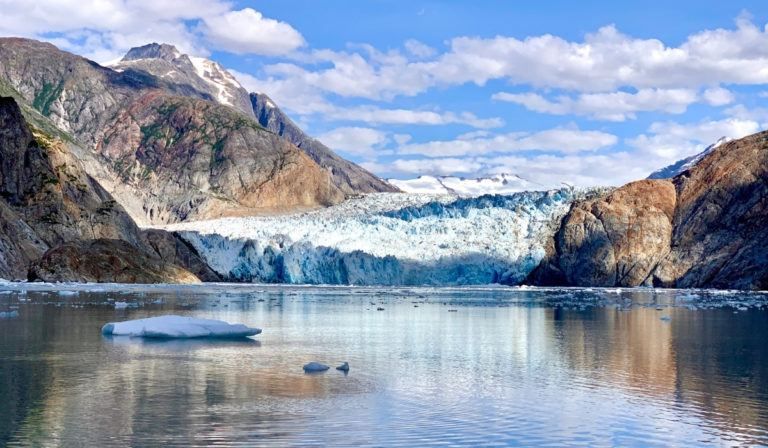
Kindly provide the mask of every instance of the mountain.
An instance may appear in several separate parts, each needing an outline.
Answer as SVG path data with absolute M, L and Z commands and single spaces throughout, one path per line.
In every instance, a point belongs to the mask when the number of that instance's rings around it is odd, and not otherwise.
M 680 160 L 666 167 L 653 172 L 647 179 L 670 179 L 678 175 L 692 167 L 707 155 L 717 148 L 731 140 L 730 138 L 722 137 L 703 151 L 697 154 Z
M 195 64 L 172 48 L 152 45 L 131 51 L 117 71 L 57 49 L 53 45 L 25 39 L 0 39 L 0 92 L 11 95 L 49 119 L 58 128 L 82 144 L 84 165 L 88 172 L 118 200 L 138 223 L 145 225 L 224 216 L 284 211 L 330 205 L 344 200 L 346 194 L 335 186 L 329 173 L 293 144 L 259 125 L 250 113 L 211 100 L 212 83 L 223 75 L 205 71 L 205 78 L 199 78 L 194 70 L 179 76 L 157 77 L 144 68 L 163 66 L 181 73 L 180 67 Z
M 249 116 L 253 116 L 249 95 L 236 79 L 218 63 L 204 58 L 192 57 L 182 53 L 172 45 L 152 43 L 141 47 L 131 48 L 119 63 L 109 66 L 117 71 L 134 70 L 142 71 L 180 86 L 188 86 L 194 91 L 204 94 L 206 99 L 230 106 Z
M 261 126 L 275 133 L 306 152 L 316 163 L 330 172 L 333 183 L 346 194 L 352 194 L 393 191 L 398 190 L 362 168 L 340 157 L 320 142 L 308 136 L 264 93 L 248 93 L 233 76 L 219 64 L 204 58 L 192 57 L 182 53 L 171 45 L 154 43 L 131 49 L 120 62 L 110 67 L 118 71 L 133 70 L 141 71 L 180 86 L 186 86 L 198 94 L 203 93 L 204 98 L 225 105 L 233 107 L 247 115 L 255 117 Z
M 331 173 L 334 184 L 347 194 L 386 192 L 394 192 L 399 191 L 396 187 L 377 177 L 366 170 L 338 156 L 330 149 L 319 141 L 308 136 L 286 115 L 279 108 L 268 96 L 262 93 L 251 93 L 250 98 L 254 114 L 261 125 L 265 128 L 281 136 L 303 150 L 317 163 Z
M 530 283 L 546 285 L 702 287 L 750 289 L 768 289 L 768 253 L 765 249 L 768 233 L 768 132 L 762 132 L 741 139 L 714 146 L 698 160 L 672 179 L 645 180 L 631 183 L 595 199 L 574 203 L 548 246 L 548 255 L 528 279 Z
M 9 97 L 0 97 L 0 223 L 0 276 L 5 278 L 55 281 L 63 280 L 167 282 L 197 282 L 198 278 L 186 269 L 160 258 L 146 242 L 145 237 L 124 209 L 87 173 L 77 157 L 74 143 L 49 134 L 30 123 L 15 100 Z M 52 266 L 45 262 L 72 245 L 85 249 L 99 246 L 98 255 L 103 262 L 95 267 L 87 249 L 59 256 L 59 262 Z M 34 121 L 38 123 L 46 120 L 38 116 Z M 62 269 L 66 264 L 68 271 L 63 274 Z
M 402 180 L 394 179 L 387 179 L 388 182 L 403 191 L 409 193 L 436 194 L 445 194 L 463 197 L 475 197 L 487 194 L 510 194 L 525 191 L 547 190 L 552 188 L 528 180 L 514 174 L 500 173 L 492 176 L 479 178 L 469 178 L 450 176 L 421 176 L 415 179 Z

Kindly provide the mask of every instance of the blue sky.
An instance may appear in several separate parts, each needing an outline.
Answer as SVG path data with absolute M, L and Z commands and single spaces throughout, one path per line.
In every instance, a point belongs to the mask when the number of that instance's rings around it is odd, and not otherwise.
M 272 0 L 250 1 L 190 0 L 181 9 L 178 2 L 135 0 L 43 0 L 35 10 L 16 0 L 0 0 L 0 7 L 10 12 L 0 19 L 0 34 L 39 37 L 103 63 L 121 56 L 129 47 L 152 41 L 173 43 L 186 52 L 214 59 L 232 71 L 246 88 L 266 93 L 306 130 L 342 154 L 384 177 L 410 178 L 423 174 L 478 176 L 507 171 L 544 184 L 617 184 L 646 176 L 650 171 L 697 152 L 721 136 L 735 138 L 764 129 L 768 120 L 765 104 L 768 96 L 768 10 L 764 2 L 680 1 L 607 2 L 419 1 L 352 1 Z

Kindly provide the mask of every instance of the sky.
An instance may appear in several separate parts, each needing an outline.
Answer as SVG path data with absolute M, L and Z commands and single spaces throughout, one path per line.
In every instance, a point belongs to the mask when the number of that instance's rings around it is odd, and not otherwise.
M 193 0 L 178 2 L 155 0 L 0 0 L 0 35 L 38 38 L 105 64 L 120 58 L 129 48 L 151 42 L 172 43 L 185 53 L 214 59 L 231 71 L 248 90 L 266 93 L 305 130 L 341 154 L 385 178 L 411 178 L 426 174 L 476 177 L 506 172 L 543 184 L 617 185 L 647 176 L 652 171 L 700 151 L 721 137 L 738 138 L 768 127 L 768 5 L 763 1 L 538 1 L 262 0 L 249 1 Z

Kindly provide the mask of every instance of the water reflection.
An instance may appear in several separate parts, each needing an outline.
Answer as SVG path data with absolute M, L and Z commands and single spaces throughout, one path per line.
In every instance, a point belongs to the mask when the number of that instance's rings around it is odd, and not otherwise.
M 174 446 L 235 445 L 428 445 L 443 442 L 462 445 L 496 444 L 683 445 L 768 443 L 768 349 L 765 343 L 768 312 L 753 308 L 735 313 L 730 307 L 702 310 L 667 306 L 677 300 L 673 292 L 661 297 L 650 291 L 625 291 L 606 304 L 606 292 L 580 291 L 576 301 L 564 303 L 563 292 L 455 291 L 266 290 L 238 289 L 195 292 L 135 291 L 118 296 L 109 290 L 63 295 L 31 292 L 6 298 L 21 311 L 18 318 L 0 322 L 0 445 L 21 446 L 79 445 L 94 446 L 164 445 Z M 148 340 L 100 335 L 103 322 L 162 314 L 170 312 L 239 322 L 265 328 L 256 341 Z M 305 375 L 300 366 L 315 359 L 333 366 L 349 360 L 349 376 L 332 369 L 320 375 Z M 117 311 L 110 305 L 115 299 L 131 301 L 137 307 Z

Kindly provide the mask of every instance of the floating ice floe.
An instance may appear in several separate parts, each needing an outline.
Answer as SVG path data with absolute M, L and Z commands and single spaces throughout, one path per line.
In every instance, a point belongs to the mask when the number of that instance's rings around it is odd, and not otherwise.
M 0 319 L 13 318 L 15 318 L 19 316 L 19 315 L 18 311 L 14 310 L 13 311 L 1 312 L 0 313 Z
M 232 324 L 223 321 L 172 315 L 155 317 L 119 322 L 107 323 L 102 328 L 102 334 L 110 336 L 126 336 L 152 338 L 241 338 L 261 334 L 261 329 L 248 327 L 242 324 Z
M 324 364 L 317 362 L 311 362 L 303 366 L 303 370 L 306 372 L 310 373 L 315 372 L 320 372 L 324 371 L 329 370 L 330 367 Z
M 128 308 L 129 304 L 126 302 L 114 302 L 114 308 L 117 309 L 124 309 Z

